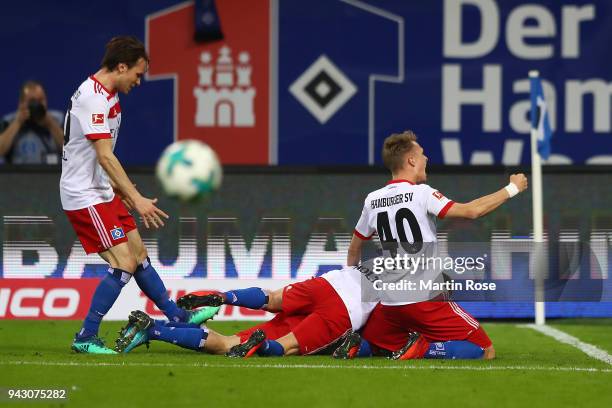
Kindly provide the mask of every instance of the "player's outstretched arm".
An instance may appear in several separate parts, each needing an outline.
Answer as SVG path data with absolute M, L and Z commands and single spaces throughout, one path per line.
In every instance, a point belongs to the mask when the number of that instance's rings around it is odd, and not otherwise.
M 496 192 L 479 198 L 467 203 L 455 203 L 447 212 L 446 217 L 475 219 L 484 216 L 497 208 L 502 204 L 515 195 L 526 190 L 528 186 L 528 182 L 526 176 L 522 173 L 518 174 L 514 174 L 510 176 L 510 183 L 505 187 Z
M 130 202 L 128 201 L 124 195 L 124 193 L 120 190 L 119 189 L 112 179 L 109 179 L 112 188 L 116 195 L 118 195 L 121 200 L 128 210 L 129 212 L 133 209 Z M 134 187 L 138 186 L 134 182 Z
M 357 266 L 361 260 L 361 255 L 363 243 L 364 241 L 360 238 L 357 235 L 353 234 L 348 250 L 347 262 L 347 266 Z
M 112 141 L 109 139 L 101 139 L 93 141 L 97 157 L 100 164 L 112 180 L 112 185 L 123 193 L 123 197 L 142 217 L 146 228 L 149 228 L 149 223 L 156 228 L 164 225 L 162 218 L 170 218 L 167 214 L 160 209 L 156 207 L 157 199 L 149 199 L 142 196 L 136 189 L 133 183 L 131 182 L 122 166 L 112 151 Z

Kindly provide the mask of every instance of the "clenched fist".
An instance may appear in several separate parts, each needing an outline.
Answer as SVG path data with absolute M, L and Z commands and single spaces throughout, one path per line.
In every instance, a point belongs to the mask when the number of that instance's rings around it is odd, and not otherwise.
M 518 188 L 519 192 L 521 192 L 525 191 L 528 187 L 528 180 L 526 176 L 522 173 L 518 173 L 520 174 L 514 174 L 510 176 L 510 182 L 514 184 Z

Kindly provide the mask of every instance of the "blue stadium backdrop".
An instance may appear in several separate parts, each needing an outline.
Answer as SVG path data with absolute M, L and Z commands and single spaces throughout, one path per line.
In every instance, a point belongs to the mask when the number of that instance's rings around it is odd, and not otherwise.
M 528 164 L 529 101 L 528 70 L 540 70 L 555 132 L 550 164 L 612 164 L 611 62 L 612 3 L 605 0 L 548 1 L 494 0 L 310 0 L 217 0 L 217 9 L 225 40 L 211 43 L 195 43 L 196 15 L 194 1 L 107 0 L 103 7 L 86 1 L 34 1 L 4 3 L 0 19 L 4 64 L 0 64 L 0 116 L 16 109 L 19 84 L 30 78 L 42 80 L 47 89 L 51 108 L 63 110 L 76 87 L 99 67 L 104 45 L 114 34 L 134 34 L 145 41 L 152 60 L 144 85 L 121 99 L 124 118 L 116 153 L 125 165 L 153 165 L 164 147 L 176 139 L 196 138 L 205 141 L 218 151 L 224 164 L 353 165 L 379 164 L 380 143 L 390 132 L 415 129 L 432 164 Z M 342 262 L 350 234 L 366 193 L 386 181 L 383 174 L 262 176 L 237 174 L 228 177 L 222 193 L 203 207 L 184 208 L 163 200 L 174 218 L 164 233 L 145 235 L 161 274 L 169 280 L 174 295 L 188 289 L 242 285 L 254 282 L 272 287 L 338 266 Z M 0 174 L 0 258 L 0 318 L 79 317 L 85 303 L 79 300 L 92 286 L 84 279 L 45 279 L 49 278 L 96 278 L 105 272 L 96 256 L 86 258 L 58 205 L 57 174 Z M 610 255 L 611 230 L 609 174 L 548 176 L 545 195 L 548 235 L 587 243 L 586 260 L 594 253 L 602 269 L 594 275 L 591 260 L 569 278 L 585 284 L 580 303 L 554 302 L 548 306 L 552 316 L 612 316 L 611 300 Z M 525 236 L 530 234 L 529 197 L 524 195 L 491 217 L 470 227 L 460 223 L 442 224 L 440 230 L 471 232 L 474 241 L 491 242 L 498 233 Z M 453 198 L 463 201 L 502 185 L 506 176 L 486 174 L 458 179 L 453 173 L 432 177 L 432 183 Z M 476 302 L 469 309 L 481 317 L 523 317 L 533 315 L 532 303 Z M 149 194 L 160 194 L 149 175 L 136 175 L 137 183 Z M 115 318 L 125 318 L 121 311 L 142 306 L 128 303 L 114 307 Z M 225 312 L 227 318 L 262 318 L 257 314 Z M 153 306 L 136 292 L 121 299 L 137 298 L 153 314 Z M 526 292 L 518 270 L 516 288 Z
M 538 69 L 543 79 L 555 133 L 552 163 L 597 164 L 612 162 L 610 40 L 612 36 L 612 3 L 605 0 L 554 1 L 490 0 L 381 1 L 335 0 L 225 0 L 216 2 L 225 41 L 196 44 L 194 1 L 107 0 L 104 10 L 122 10 L 110 16 L 93 3 L 66 0 L 58 2 L 37 1 L 4 3 L 0 19 L 0 34 L 6 63 L 0 67 L 0 113 L 14 111 L 19 83 L 29 78 L 38 78 L 47 85 L 51 107 L 62 110 L 78 84 L 98 67 L 106 40 L 118 33 L 134 34 L 146 41 L 152 57 L 148 81 L 131 95 L 122 98 L 124 118 L 118 152 L 125 164 L 152 165 L 165 145 L 175 139 L 194 138 L 205 140 L 220 152 L 225 164 L 365 164 L 379 162 L 379 144 L 391 132 L 408 128 L 416 130 L 433 164 L 528 164 L 528 70 Z

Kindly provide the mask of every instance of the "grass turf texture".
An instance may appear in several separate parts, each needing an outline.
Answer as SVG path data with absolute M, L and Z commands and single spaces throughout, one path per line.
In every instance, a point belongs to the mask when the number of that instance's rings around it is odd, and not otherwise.
M 235 360 L 186 350 L 155 341 L 148 350 L 143 346 L 128 355 L 110 356 L 76 355 L 69 351 L 72 336 L 81 323 L 72 321 L 1 321 L 0 326 L 0 388 L 34 388 L 63 388 L 68 390 L 68 399 L 64 401 L 8 402 L 5 396 L 0 396 L 0 403 L 16 407 L 29 406 L 145 407 L 160 406 L 178 407 L 191 405 L 195 406 L 302 407 L 348 406 L 394 407 L 430 404 L 449 406 L 521 406 L 540 407 L 612 406 L 612 367 L 550 337 L 512 323 L 492 323 L 484 325 L 496 347 L 498 358 L 493 361 L 463 361 L 427 360 L 396 362 L 379 358 L 338 361 L 326 356 L 299 357 Z M 612 319 L 597 320 L 564 320 L 551 322 L 553 326 L 610 352 L 612 348 Z M 212 322 L 211 327 L 226 335 L 251 325 L 243 322 Z M 100 333 L 111 346 L 121 322 L 105 322 Z

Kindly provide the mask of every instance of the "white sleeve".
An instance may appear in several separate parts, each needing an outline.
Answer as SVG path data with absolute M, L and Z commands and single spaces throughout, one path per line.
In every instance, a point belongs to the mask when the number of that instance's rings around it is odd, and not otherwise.
M 369 224 L 369 207 L 367 201 L 367 197 L 360 217 L 354 230 L 354 234 L 358 237 L 363 240 L 367 240 L 371 239 L 375 231 L 375 228 Z
M 440 192 L 425 184 L 425 197 L 427 212 L 441 219 L 443 218 L 455 202 L 446 197 Z
M 72 111 L 78 120 L 85 137 L 91 140 L 100 139 L 111 138 L 111 135 L 107 118 L 108 110 L 108 103 L 105 96 L 101 95 L 93 95 L 83 100 L 79 100 L 79 105 Z

